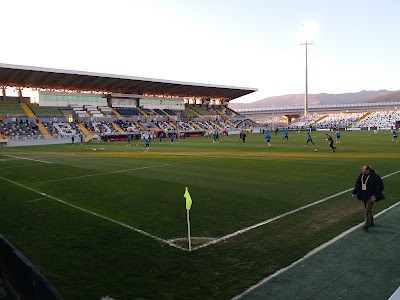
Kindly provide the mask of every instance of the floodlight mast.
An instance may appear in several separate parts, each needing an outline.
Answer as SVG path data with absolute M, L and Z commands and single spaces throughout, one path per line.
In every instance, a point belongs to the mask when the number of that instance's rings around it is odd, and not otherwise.
M 308 45 L 312 45 L 313 43 L 309 41 L 306 41 L 300 44 L 301 45 L 305 45 L 305 84 L 305 90 L 304 109 L 304 116 L 308 115 L 307 114 L 308 106 L 308 52 L 307 54 Z

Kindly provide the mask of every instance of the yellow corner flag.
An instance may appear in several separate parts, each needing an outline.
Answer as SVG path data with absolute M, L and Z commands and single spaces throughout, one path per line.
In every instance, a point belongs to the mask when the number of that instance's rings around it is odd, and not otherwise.
M 188 187 L 185 188 L 184 198 L 186 198 L 186 209 L 189 210 L 191 209 L 192 201 L 191 197 L 188 190 Z

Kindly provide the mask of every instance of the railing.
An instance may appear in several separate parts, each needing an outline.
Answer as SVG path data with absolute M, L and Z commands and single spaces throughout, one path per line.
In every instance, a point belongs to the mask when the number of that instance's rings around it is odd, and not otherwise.
M 63 299 L 51 284 L 36 268 L 30 261 L 26 258 L 6 239 L 0 234 L 0 270 L 3 281 L 12 299 L 19 299 L 32 300 L 36 299 L 45 300 L 61 300 Z
M 322 110 L 327 109 L 356 109 L 365 108 L 367 109 L 377 107 L 377 108 L 388 107 L 400 107 L 400 102 L 381 102 L 377 103 L 365 103 L 343 104 L 317 105 L 308 105 L 308 109 Z M 247 108 L 235 109 L 235 111 L 240 112 L 262 112 L 285 111 L 304 110 L 304 106 L 287 106 L 275 107 L 253 108 Z

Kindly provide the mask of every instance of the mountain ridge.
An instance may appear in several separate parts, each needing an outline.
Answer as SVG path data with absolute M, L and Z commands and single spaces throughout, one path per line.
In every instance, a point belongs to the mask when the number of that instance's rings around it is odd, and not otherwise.
M 386 90 L 370 91 L 363 90 L 363 91 L 353 93 L 331 94 L 326 93 L 314 94 L 308 94 L 308 104 L 312 105 L 347 104 L 358 103 L 388 102 L 400 102 L 400 91 L 390 91 Z M 304 94 L 289 94 L 287 95 L 275 96 L 269 97 L 249 103 L 229 103 L 229 108 L 235 109 L 242 108 L 253 108 L 274 107 L 283 106 L 304 105 Z

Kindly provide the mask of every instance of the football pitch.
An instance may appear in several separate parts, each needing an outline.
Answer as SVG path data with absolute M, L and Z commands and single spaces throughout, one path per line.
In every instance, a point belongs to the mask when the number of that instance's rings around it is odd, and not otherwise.
M 267 147 L 264 135 L 257 133 L 249 134 L 244 145 L 237 136 L 221 137 L 219 143 L 213 143 L 211 138 L 200 137 L 184 139 L 172 144 L 168 139 L 153 141 L 149 152 L 144 151 L 144 141 L 134 141 L 128 146 L 123 142 L 35 146 L 0 149 L 0 181 L 1 187 L 0 232 L 32 262 L 46 276 L 65 299 L 99 299 L 106 294 L 115 299 L 230 299 L 267 276 L 299 259 L 321 244 L 363 221 L 363 208 L 360 202 L 351 198 L 351 189 L 364 164 L 370 164 L 384 180 L 386 199 L 374 206 L 374 213 L 379 212 L 400 200 L 398 185 L 400 176 L 400 144 L 392 140 L 390 131 L 381 131 L 377 134 L 367 131 L 345 131 L 342 135 L 337 152 L 333 153 L 325 139 L 325 132 L 311 132 L 316 145 L 305 146 L 306 133 L 290 132 L 288 142 L 282 140 L 284 134 L 272 135 L 271 147 Z M 189 188 L 193 203 L 190 213 L 191 230 L 193 251 L 188 251 L 186 214 L 184 194 L 185 187 Z

